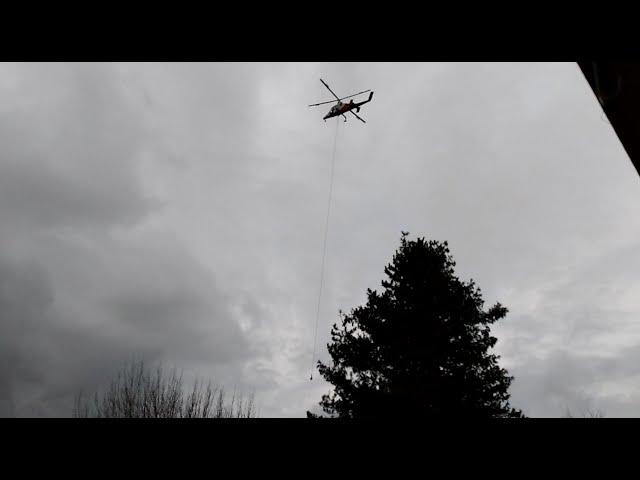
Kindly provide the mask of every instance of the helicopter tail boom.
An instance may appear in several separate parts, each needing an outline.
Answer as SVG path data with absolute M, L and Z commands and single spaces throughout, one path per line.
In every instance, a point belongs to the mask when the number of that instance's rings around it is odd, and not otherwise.
M 373 94 L 375 92 L 371 92 L 368 99 L 362 102 L 354 104 L 357 106 L 359 106 L 369 102 L 372 100 Z

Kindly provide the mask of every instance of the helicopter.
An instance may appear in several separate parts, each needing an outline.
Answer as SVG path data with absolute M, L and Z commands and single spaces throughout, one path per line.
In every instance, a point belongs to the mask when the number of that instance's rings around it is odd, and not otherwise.
M 370 89 L 351 95 L 345 97 L 339 98 L 321 78 L 320 80 L 322 83 L 336 98 L 337 102 L 323 118 L 324 121 L 329 118 L 335 117 L 341 114 L 344 118 L 344 122 L 348 121 L 345 113 L 350 112 L 357 118 L 364 123 L 366 123 L 364 119 L 357 115 L 353 110 L 359 113 L 361 105 L 362 105 L 371 101 L 372 99 L 373 93 Z M 342 100 L 356 96 L 367 92 L 371 92 L 368 99 L 362 102 L 354 103 L 353 99 L 349 102 L 343 103 Z M 308 105 L 311 107 L 335 102 L 332 100 L 330 101 Z

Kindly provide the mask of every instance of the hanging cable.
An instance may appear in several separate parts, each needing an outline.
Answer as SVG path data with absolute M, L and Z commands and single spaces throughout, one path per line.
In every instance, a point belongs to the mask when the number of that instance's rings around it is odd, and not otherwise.
M 332 200 L 332 195 L 334 179 L 334 172 L 336 153 L 338 127 L 341 122 L 337 116 L 331 167 L 330 180 L 329 197 L 326 216 L 321 266 L 320 279 L 320 283 L 317 306 L 314 340 L 313 345 L 313 350 L 311 362 L 311 368 L 310 381 L 313 381 L 313 376 L 314 362 L 316 354 L 316 348 L 318 328 L 320 309 L 322 293 L 323 289 L 324 273 L 326 253 L 330 213 Z

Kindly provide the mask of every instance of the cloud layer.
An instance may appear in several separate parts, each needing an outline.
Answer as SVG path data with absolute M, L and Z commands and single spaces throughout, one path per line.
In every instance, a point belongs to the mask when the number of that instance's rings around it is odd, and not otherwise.
M 500 300 L 511 312 L 496 330 L 504 365 L 514 374 L 513 403 L 531 415 L 554 416 L 597 408 L 612 416 L 640 413 L 638 382 L 638 247 L 640 192 L 637 175 L 575 64 L 70 64 L 1 64 L 0 78 L 0 416 L 67 416 L 75 393 L 97 389 L 132 356 L 173 365 L 186 372 L 255 394 L 263 416 L 304 416 L 330 387 L 309 377 L 332 144 L 337 127 L 338 145 L 325 283 L 319 329 L 320 356 L 339 309 L 348 310 L 364 301 L 366 288 L 379 288 L 382 272 L 398 244 L 400 230 L 449 242 L 461 277 L 477 280 L 488 304 Z M 375 99 L 360 112 L 368 124 L 321 122 L 324 111 L 305 107 L 329 97 L 317 78 L 322 77 L 341 95 L 371 87 Z

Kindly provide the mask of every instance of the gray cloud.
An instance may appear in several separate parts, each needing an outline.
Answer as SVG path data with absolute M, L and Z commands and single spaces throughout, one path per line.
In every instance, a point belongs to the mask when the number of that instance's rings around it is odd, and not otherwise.
M 238 384 L 242 379 L 236 364 L 251 355 L 249 344 L 230 311 L 230 302 L 218 291 L 211 275 L 176 247 L 161 245 L 151 250 L 137 245 L 94 245 L 86 252 L 63 244 L 47 250 L 47 254 L 55 250 L 55 262 L 42 259 L 40 263 L 3 263 L 0 269 L 0 282 L 2 286 L 0 335 L 2 339 L 3 365 L 2 374 L 3 384 L 12 386 L 13 394 L 5 399 L 15 399 L 17 415 L 47 414 L 64 415 L 63 404 L 69 410 L 71 396 L 81 390 L 92 390 L 101 386 L 126 360 L 136 357 L 150 362 L 159 361 L 189 370 L 194 364 L 215 365 L 236 371 Z M 224 377 L 232 385 L 235 379 Z
M 15 90 L 6 92 L 3 98 L 12 97 L 0 113 L 0 141 L 3 146 L 0 156 L 0 212 L 5 226 L 39 229 L 50 227 L 109 225 L 116 223 L 134 223 L 155 205 L 140 188 L 136 168 L 145 137 L 145 126 L 142 117 L 130 108 L 123 90 L 110 68 L 100 65 L 26 64 L 4 67 L 18 72 L 19 80 Z
M 166 229 L 149 227 L 145 224 L 161 211 L 162 201 L 144 186 L 144 161 L 158 152 L 144 112 L 137 111 L 124 77 L 109 65 L 25 65 L 3 67 L 20 79 L 5 95 L 21 97 L 21 102 L 7 103 L 0 115 L 0 137 L 4 146 L 0 158 L 0 241 L 0 298 L 2 353 L 0 388 L 3 415 L 70 415 L 73 396 L 81 390 L 97 390 L 128 358 L 145 358 L 148 362 L 160 361 L 187 369 L 200 364 L 225 366 L 230 371 L 226 381 L 242 383 L 241 368 L 233 365 L 252 354 L 246 339 L 233 316 L 230 301 L 219 289 L 212 273 L 200 264 Z

